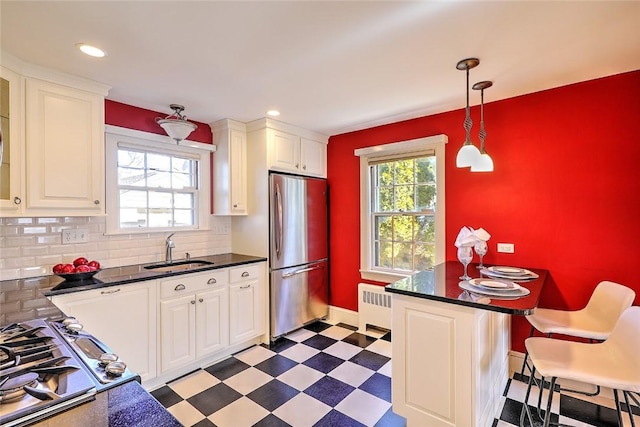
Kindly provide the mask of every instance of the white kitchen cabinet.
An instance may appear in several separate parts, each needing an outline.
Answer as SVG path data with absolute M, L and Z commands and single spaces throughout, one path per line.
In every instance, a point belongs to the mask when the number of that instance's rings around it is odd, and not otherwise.
M 245 124 L 231 120 L 226 119 L 211 124 L 213 136 L 213 142 L 216 146 L 216 151 L 214 155 L 213 176 L 213 215 L 247 215 L 247 141 Z
M 301 138 L 301 147 L 300 152 L 302 172 L 305 175 L 320 177 L 327 177 L 327 172 L 326 160 L 327 156 L 327 143 L 304 138 Z
M 230 307 L 229 316 L 229 337 L 231 345 L 264 335 L 264 313 L 266 301 L 264 293 L 264 273 L 265 267 L 263 262 L 230 269 L 229 303 Z
M 161 372 L 166 372 L 183 366 L 203 357 L 225 348 L 228 344 L 229 317 L 228 312 L 229 299 L 228 288 L 228 269 L 223 269 L 199 274 L 187 275 L 161 281 L 160 324 L 161 350 L 160 357 Z
M 105 174 L 104 169 L 104 95 L 94 93 L 34 78 L 27 78 L 25 86 L 26 160 L 26 192 L 24 210 L 26 214 L 41 215 L 99 215 L 104 213 Z
M 157 281 L 150 281 L 53 296 L 51 301 L 66 314 L 75 317 L 87 331 L 101 340 L 127 364 L 131 371 L 140 375 L 144 382 L 156 376 L 157 312 Z
M 0 128 L 2 141 L 0 149 L 2 159 L 0 169 L 0 214 L 15 214 L 20 212 L 22 200 L 24 198 L 21 186 L 22 181 L 22 122 L 23 117 L 22 106 L 22 79 L 18 74 L 4 67 L 0 67 Z

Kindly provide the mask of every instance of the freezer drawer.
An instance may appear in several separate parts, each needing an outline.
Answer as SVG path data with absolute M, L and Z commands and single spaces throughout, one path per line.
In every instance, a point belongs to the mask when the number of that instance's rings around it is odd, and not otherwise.
M 291 331 L 301 327 L 310 322 L 327 316 L 329 295 L 328 282 L 328 265 L 325 261 L 290 268 L 277 270 L 271 272 L 270 291 L 271 309 L 270 332 L 272 340 Z

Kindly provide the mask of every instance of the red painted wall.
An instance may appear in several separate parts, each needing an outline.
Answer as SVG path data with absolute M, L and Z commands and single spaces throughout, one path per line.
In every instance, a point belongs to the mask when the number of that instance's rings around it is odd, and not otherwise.
M 155 121 L 157 117 L 164 118 L 172 112 L 162 113 L 153 111 L 109 100 L 105 100 L 105 123 L 111 125 L 153 133 L 163 135 L 167 135 L 164 131 Z M 193 141 L 212 144 L 212 135 L 211 130 L 208 124 L 189 120 L 197 124 L 198 128 L 189 135 L 188 139 Z
M 455 156 L 464 139 L 464 109 L 330 137 L 328 148 L 328 178 L 330 190 L 331 305 L 357 311 L 357 283 L 361 282 L 359 268 L 359 161 L 353 149 L 445 133 L 449 138 L 446 151 L 446 260 L 456 260 L 454 241 L 461 226 L 483 227 L 492 235 L 485 263 L 549 269 L 550 277 L 543 291 L 540 307 L 582 309 L 599 281 L 610 280 L 625 284 L 637 292 L 636 304 L 640 304 L 640 281 L 637 277 L 637 263 L 640 246 L 640 148 L 638 121 L 640 114 L 640 70 L 485 104 L 486 148 L 494 160 L 495 172 L 485 174 L 455 168 Z M 524 318 L 513 316 L 512 349 L 524 352 L 523 340 L 529 334 L 529 326 Z M 515 243 L 515 254 L 497 254 L 497 242 Z M 478 141 L 479 107 L 472 107 L 473 141 Z

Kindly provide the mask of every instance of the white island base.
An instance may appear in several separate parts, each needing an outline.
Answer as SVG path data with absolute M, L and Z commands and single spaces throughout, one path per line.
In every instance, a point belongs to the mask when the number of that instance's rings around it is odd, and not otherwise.
M 510 347 L 510 314 L 392 293 L 392 356 L 392 397 L 393 411 L 407 419 L 407 427 L 480 427 L 491 426 L 500 406 L 500 400 L 508 379 L 508 351 Z

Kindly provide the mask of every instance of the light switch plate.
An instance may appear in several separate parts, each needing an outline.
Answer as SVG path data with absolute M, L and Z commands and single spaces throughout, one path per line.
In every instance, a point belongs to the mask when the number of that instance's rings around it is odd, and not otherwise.
M 502 253 L 514 253 L 514 244 L 512 243 L 498 243 L 497 246 L 497 252 Z

